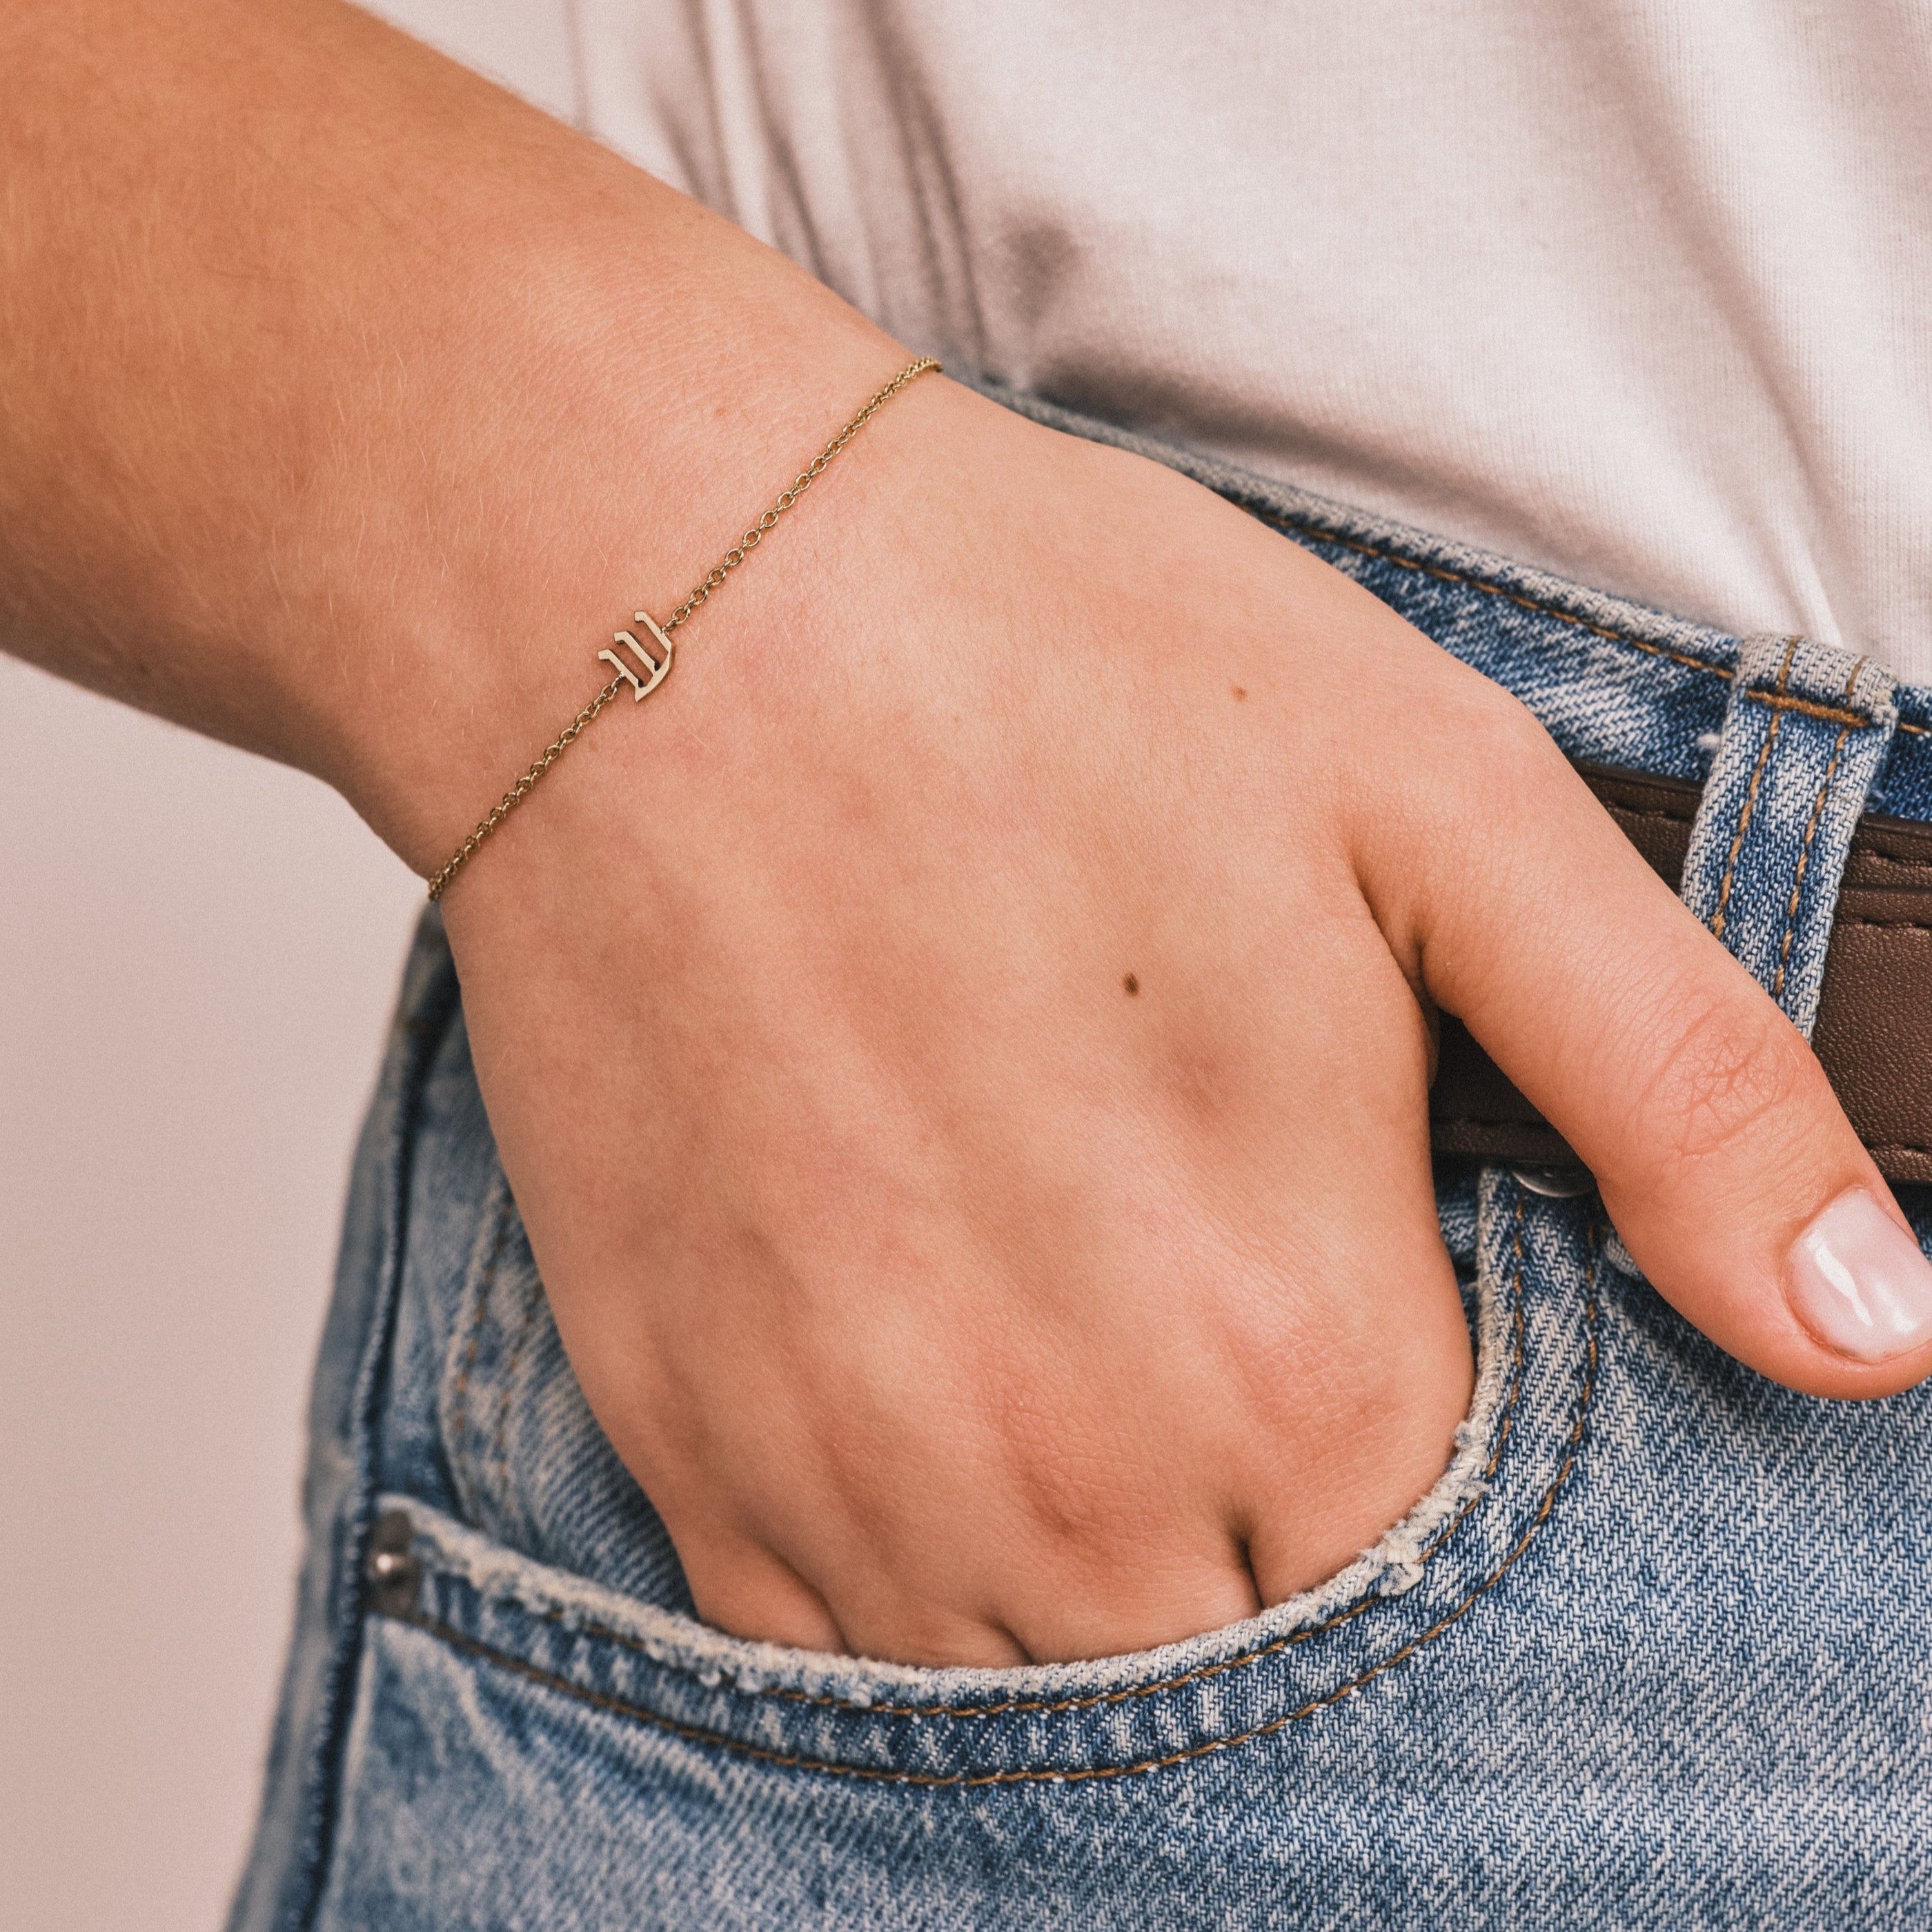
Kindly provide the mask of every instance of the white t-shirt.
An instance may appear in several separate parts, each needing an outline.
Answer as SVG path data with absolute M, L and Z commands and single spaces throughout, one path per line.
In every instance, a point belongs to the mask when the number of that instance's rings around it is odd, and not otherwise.
M 1107 418 L 1735 632 L 1788 628 L 1868 650 L 1906 676 L 1932 682 L 1932 1 L 1929 0 L 578 0 L 588 119 L 615 146 L 782 249 L 912 346 Z

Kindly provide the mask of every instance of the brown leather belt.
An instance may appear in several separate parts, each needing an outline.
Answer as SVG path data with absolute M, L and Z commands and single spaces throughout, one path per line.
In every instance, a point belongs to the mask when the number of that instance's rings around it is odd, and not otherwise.
M 1812 1044 L 1850 1120 L 1888 1180 L 1932 1183 L 1932 826 L 1869 814 L 1858 826 L 1842 879 Z M 1574 1163 L 1574 1154 L 1452 1016 L 1442 1016 L 1438 1072 L 1430 1096 L 1432 1143 L 1436 1151 L 1541 1166 Z M 1674 890 L 1678 886 L 1702 788 L 1690 782 L 1580 764 L 1585 780 L 1646 859 Z

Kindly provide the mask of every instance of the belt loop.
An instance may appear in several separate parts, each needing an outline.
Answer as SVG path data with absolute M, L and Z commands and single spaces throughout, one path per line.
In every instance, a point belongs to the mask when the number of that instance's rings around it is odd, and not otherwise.
M 1892 676 L 1865 656 L 1791 637 L 1756 637 L 1741 644 L 1722 733 L 1692 832 L 1682 886 L 1685 902 L 1757 979 L 1808 1039 L 1814 1022 L 1840 883 L 1852 834 L 1892 740 L 1898 718 Z

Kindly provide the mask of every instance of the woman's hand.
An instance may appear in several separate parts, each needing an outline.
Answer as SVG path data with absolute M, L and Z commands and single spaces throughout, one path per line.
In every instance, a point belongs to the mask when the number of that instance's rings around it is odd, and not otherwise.
M 994 1664 L 1124 1652 L 1227 1623 L 1320 1580 L 1400 1516 L 1443 1469 L 1472 1388 L 1468 1333 L 1436 1224 L 1425 1124 L 1434 1004 L 1451 1006 L 1592 1163 L 1629 1245 L 1683 1310 L 1744 1359 L 1801 1388 L 1869 1394 L 1924 1373 L 1926 1351 L 1876 1368 L 1826 1355 L 1779 1292 L 1786 1250 L 1812 1214 L 1851 1185 L 1888 1198 L 1796 1033 L 1627 844 L 1526 710 L 1330 569 L 1196 486 L 1136 458 L 1069 440 L 930 378 L 892 406 L 681 638 L 678 670 L 646 709 L 598 723 L 452 887 L 445 902 L 484 1094 L 562 1332 L 595 1412 L 667 1520 L 703 1615 L 738 1634 L 920 1662 Z

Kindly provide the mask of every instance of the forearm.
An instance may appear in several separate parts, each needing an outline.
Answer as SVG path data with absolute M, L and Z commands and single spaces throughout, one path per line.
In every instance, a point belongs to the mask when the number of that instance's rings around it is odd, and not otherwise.
M 13 652 L 166 716 L 309 769 L 339 786 L 406 859 L 427 870 L 584 696 L 594 649 L 635 604 L 672 603 L 842 412 L 891 369 L 896 350 L 821 286 L 730 225 L 442 58 L 331 0 L 64 0 L 15 8 L 0 35 L 0 642 Z

